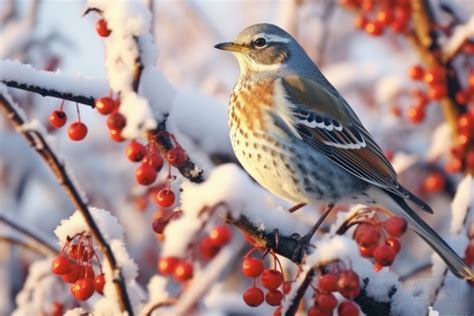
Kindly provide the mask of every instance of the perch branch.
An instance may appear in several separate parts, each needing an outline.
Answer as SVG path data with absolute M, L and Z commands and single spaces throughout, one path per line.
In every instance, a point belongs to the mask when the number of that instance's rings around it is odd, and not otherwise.
M 37 244 L 29 243 L 25 241 L 15 238 L 7 236 L 0 236 L 0 243 L 3 242 L 11 244 L 16 246 L 21 247 L 36 253 L 46 256 L 52 256 L 58 253 L 56 252 L 58 251 L 52 251 L 45 245 L 41 245 L 40 248 Z
M 122 311 L 126 311 L 129 315 L 133 315 L 133 310 L 127 292 L 125 282 L 120 269 L 117 265 L 116 259 L 109 245 L 100 231 L 91 214 L 86 200 L 80 193 L 77 187 L 66 170 L 65 166 L 47 143 L 42 133 L 36 130 L 24 129 L 25 120 L 19 113 L 17 107 L 4 92 L 0 92 L 0 108 L 18 131 L 23 135 L 32 148 L 34 148 L 51 170 L 58 181 L 75 206 L 81 213 L 92 234 L 97 242 L 112 271 L 116 271 L 117 278 L 113 280 L 118 295 L 120 307 Z

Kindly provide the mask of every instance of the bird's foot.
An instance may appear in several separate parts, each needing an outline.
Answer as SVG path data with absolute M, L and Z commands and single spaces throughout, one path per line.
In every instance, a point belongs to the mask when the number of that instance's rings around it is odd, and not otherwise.
M 303 258 L 307 253 L 308 249 L 311 245 L 310 246 L 310 242 L 313 236 L 318 229 L 324 221 L 327 216 L 328 216 L 335 205 L 330 203 L 326 208 L 323 213 L 315 224 L 311 228 L 306 234 L 301 237 L 296 237 L 297 241 L 298 241 L 295 250 L 293 254 L 292 259 L 297 260 Z

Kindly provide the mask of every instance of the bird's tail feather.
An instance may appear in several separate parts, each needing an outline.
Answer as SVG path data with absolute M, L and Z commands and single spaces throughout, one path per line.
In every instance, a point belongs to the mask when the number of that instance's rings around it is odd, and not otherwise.
M 474 273 L 454 251 L 433 229 L 410 208 L 404 200 L 400 198 L 401 199 L 397 199 L 398 204 L 402 207 L 405 212 L 408 223 L 410 227 L 432 247 L 445 262 L 453 273 L 458 277 L 469 280 L 474 280 Z

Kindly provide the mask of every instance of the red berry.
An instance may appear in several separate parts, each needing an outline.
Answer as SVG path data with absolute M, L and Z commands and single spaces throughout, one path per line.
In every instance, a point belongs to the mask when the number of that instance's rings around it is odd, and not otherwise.
M 444 68 L 439 66 L 435 66 L 427 70 L 424 76 L 424 81 L 429 84 L 439 83 L 443 81 L 445 77 L 445 73 Z
M 283 298 L 283 293 L 279 290 L 271 290 L 266 294 L 265 299 L 268 304 L 272 306 L 277 306 L 281 305 L 281 302 Z
M 161 258 L 158 262 L 158 270 L 161 274 L 165 275 L 169 275 L 174 273 L 176 267 L 180 260 L 178 258 L 174 257 L 164 257 L 166 258 Z
M 65 112 L 61 110 L 56 110 L 52 112 L 49 117 L 49 122 L 52 127 L 57 128 L 64 126 L 67 120 L 67 116 Z
M 424 76 L 424 70 L 422 66 L 420 65 L 413 65 L 409 70 L 409 75 L 411 79 L 416 80 L 422 80 Z
M 153 229 L 155 233 L 160 235 L 163 234 L 165 228 L 169 222 L 169 219 L 165 217 L 159 217 L 154 220 L 152 224 L 152 229 Z
M 352 299 L 356 297 L 360 294 L 361 289 L 360 288 L 360 284 L 359 277 L 354 271 L 350 270 L 342 270 L 339 274 L 337 285 L 338 290 L 344 298 Z
M 378 243 L 380 238 L 380 233 L 377 228 L 374 227 L 374 225 L 367 223 L 360 223 L 354 232 L 353 236 L 356 241 L 360 246 L 365 247 L 370 247 Z
M 335 309 L 337 305 L 337 301 L 336 297 L 332 294 L 328 293 L 317 293 L 314 298 L 314 302 L 318 309 L 322 311 L 325 311 L 330 312 Z
M 376 20 L 380 22 L 382 26 L 388 26 L 393 20 L 393 14 L 391 8 L 385 8 L 381 10 L 376 14 Z
M 78 300 L 82 301 L 86 300 L 92 296 L 94 292 L 95 289 L 93 280 L 89 278 L 81 278 L 75 282 L 71 288 L 72 295 Z
M 456 102 L 461 105 L 466 105 L 464 104 L 468 103 L 469 98 L 469 94 L 468 91 L 461 90 L 457 92 L 455 96 Z
M 79 278 L 81 273 L 81 269 L 78 265 L 74 264 L 71 265 L 71 270 L 66 274 L 65 274 L 62 276 L 63 280 L 67 283 L 75 283 Z
M 225 224 L 213 228 L 209 234 L 209 237 L 212 243 L 216 246 L 223 246 L 227 244 L 231 239 L 232 238 L 232 234 L 230 228 Z
M 182 261 L 177 264 L 174 272 L 174 276 L 178 281 L 183 282 L 187 281 L 193 277 L 193 267 L 191 263 L 186 261 Z
M 126 124 L 126 118 L 122 114 L 118 112 L 113 112 L 115 113 L 110 114 L 107 119 L 107 125 L 109 129 L 116 130 L 120 130 L 124 128 Z
M 320 276 L 319 281 L 319 288 L 323 291 L 329 293 L 337 290 L 337 285 L 338 277 L 335 275 L 331 273 L 327 273 L 325 274 Z
M 391 264 L 395 258 L 396 254 L 396 251 L 391 247 L 387 245 L 383 244 L 381 244 L 374 250 L 373 255 L 374 260 L 379 264 L 385 266 L 387 266 Z
M 359 310 L 358 305 L 351 301 L 344 301 L 339 305 L 338 310 L 338 315 L 341 316 L 358 316 L 359 314 Z
M 390 108 L 390 112 L 393 116 L 397 117 L 401 117 L 402 113 L 402 110 L 400 106 L 398 105 L 392 105 Z
M 64 305 L 58 302 L 54 302 L 52 307 L 51 310 L 51 316 L 60 316 L 64 315 Z
M 366 25 L 367 25 L 368 21 L 367 17 L 363 15 L 359 15 L 355 18 L 354 23 L 355 27 L 359 29 L 365 29 Z
M 103 290 L 105 285 L 105 275 L 102 273 L 98 275 L 94 278 L 94 285 L 96 292 L 97 292 L 102 295 L 103 294 Z
M 445 97 L 446 97 L 447 93 L 446 85 L 443 83 L 434 83 L 434 84 L 430 86 L 428 93 L 429 97 L 433 100 L 439 100 Z
M 369 22 L 367 23 L 365 27 L 366 32 L 370 35 L 374 36 L 378 36 L 382 35 L 384 30 L 383 27 L 382 23 L 376 20 L 377 21 Z
M 106 19 L 100 19 L 96 24 L 96 30 L 99 36 L 100 35 L 102 37 L 107 37 L 111 34 L 111 30 L 108 29 L 107 22 L 104 20 Z
M 146 151 L 145 146 L 140 143 L 136 141 L 131 141 L 127 147 L 126 152 L 126 154 L 129 160 L 133 162 L 138 162 L 142 160 L 146 154 Z
M 468 85 L 469 89 L 474 90 L 474 71 L 471 71 L 468 78 Z
M 83 278 L 87 278 L 94 279 L 95 278 L 95 274 L 93 269 L 91 265 L 86 265 L 88 266 L 82 266 L 81 269 L 80 276 L 85 277 Z
M 315 305 L 312 305 L 308 310 L 308 316 L 332 316 L 332 312 L 322 311 Z
M 99 112 L 100 113 L 104 115 L 107 115 L 113 112 L 116 108 L 116 101 L 113 99 L 109 97 L 102 97 L 96 100 L 95 106 L 96 108 Z
M 292 282 L 290 281 L 284 281 L 283 286 L 283 290 L 284 294 L 289 294 L 291 290 L 292 284 Z M 262 266 L 262 270 L 263 272 L 263 268 Z
M 425 192 L 434 193 L 440 192 L 444 187 L 445 185 L 445 181 L 444 177 L 441 173 L 437 172 L 433 172 L 433 173 L 427 176 L 424 181 L 423 185 L 423 189 Z
M 468 266 L 470 266 L 474 265 L 474 240 L 471 240 L 466 248 L 465 252 L 464 261 Z
M 252 278 L 260 276 L 263 272 L 264 271 L 264 267 L 263 262 L 259 259 L 258 259 L 251 257 L 246 257 L 243 262 L 242 265 L 242 270 L 243 274 L 247 277 L 251 277 Z
M 273 316 L 282 316 L 282 308 L 281 306 L 277 308 L 276 308 L 273 314 Z
M 139 184 L 146 185 L 150 185 L 156 180 L 157 174 L 156 170 L 150 166 L 142 163 L 137 169 L 136 172 L 136 179 Z
M 175 147 L 174 147 L 166 152 L 166 160 L 173 166 L 177 167 L 182 165 L 187 159 L 187 155 L 185 151 L 179 146 Z
M 397 216 L 394 216 L 390 218 L 385 222 L 385 228 L 387 232 L 390 236 L 396 237 L 400 237 L 406 230 L 407 228 L 407 224 L 406 220 L 402 218 Z
M 147 164 L 153 167 L 158 172 L 162 169 L 164 162 L 159 152 L 148 152 L 144 158 L 143 159 L 142 163 Z
M 121 132 L 123 130 L 119 129 L 109 129 L 109 133 L 113 141 L 114 140 L 116 142 L 123 142 L 125 139 L 122 137 Z
M 52 272 L 58 275 L 64 275 L 70 272 L 71 270 L 71 264 L 67 258 L 61 255 L 55 258 L 52 263 Z
M 401 244 L 399 240 L 397 238 L 389 236 L 385 241 L 385 244 L 394 249 L 397 254 L 399 252 L 401 248 Z
M 245 303 L 249 306 L 254 307 L 256 307 L 262 304 L 264 300 L 264 294 L 262 290 L 256 287 L 251 287 L 246 290 L 243 295 L 243 299 Z
M 462 170 L 463 164 L 461 159 L 453 157 L 452 159 L 451 159 L 445 164 L 444 169 L 450 174 L 454 174 L 459 172 Z
M 425 111 L 424 107 L 416 106 L 410 106 L 408 110 L 407 116 L 410 121 L 415 124 L 419 123 L 424 120 L 425 116 Z
M 211 238 L 203 238 L 199 243 L 198 248 L 200 256 L 205 260 L 209 260 L 215 257 L 220 250 L 220 247 L 213 244 L 213 242 L 209 239 Z
M 156 200 L 160 206 L 165 207 L 169 207 L 173 205 L 175 201 L 175 195 L 173 191 L 167 188 L 163 188 L 165 189 L 162 189 L 157 193 Z
M 277 270 L 273 269 L 267 269 L 262 273 L 261 280 L 262 286 L 270 290 L 277 289 L 283 282 L 283 276 L 281 272 Z
M 471 169 L 474 168 L 474 150 L 470 150 L 466 155 L 465 161 L 466 159 L 466 164 L 467 168 Z
M 74 141 L 78 141 L 83 140 L 86 136 L 88 131 L 87 126 L 83 123 L 79 121 L 78 121 L 71 124 L 68 129 L 68 135 L 70 139 Z
M 360 246 L 359 248 L 359 252 L 361 256 L 366 257 L 371 257 L 373 256 L 373 252 L 377 246 L 377 244 L 374 244 L 367 247 Z

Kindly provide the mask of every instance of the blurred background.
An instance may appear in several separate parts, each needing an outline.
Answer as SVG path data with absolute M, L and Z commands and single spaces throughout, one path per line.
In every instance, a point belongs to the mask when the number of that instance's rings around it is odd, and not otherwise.
M 162 73 L 181 94 L 182 99 L 172 127 L 183 142 L 198 147 L 203 143 L 211 143 L 196 155 L 196 160 L 210 166 L 217 161 L 235 161 L 227 136 L 227 101 L 240 72 L 234 57 L 212 48 L 217 43 L 231 40 L 246 26 L 263 22 L 274 23 L 289 31 L 302 45 L 332 83 L 346 98 L 400 173 L 400 182 L 431 204 L 436 214 L 425 218 L 440 232 L 446 231 L 449 224 L 449 206 L 463 172 L 451 174 L 444 167 L 450 158 L 450 140 L 442 110 L 436 102 L 427 107 L 424 119 L 415 123 L 408 113 L 413 102 L 412 91 L 421 87 L 420 83 L 412 81 L 408 74 L 410 66 L 421 63 L 420 55 L 405 37 L 390 31 L 381 36 L 372 36 L 354 26 L 356 12 L 333 0 L 243 1 L 232 0 L 194 1 L 148 1 L 147 5 L 153 10 L 153 34 L 160 53 L 157 62 Z M 103 41 L 95 32 L 96 15 L 82 16 L 86 5 L 85 1 L 31 0 L 20 1 L 0 0 L 0 59 L 18 60 L 39 69 L 100 78 L 105 78 Z M 124 157 L 125 145 L 110 142 L 103 118 L 87 107 L 81 113 L 91 132 L 84 142 L 70 143 L 64 130 L 49 130 L 51 141 L 63 156 L 94 206 L 112 210 L 124 226 L 129 250 L 140 267 L 139 282 L 144 287 L 156 270 L 159 242 L 150 228 L 157 207 L 150 205 L 137 207 L 137 190 L 134 183 L 134 168 Z M 0 116 L 0 214 L 33 231 L 55 247 L 54 228 L 74 211 L 70 203 L 44 165 L 4 118 Z M 0 242 L 0 315 L 9 315 L 16 306 L 15 297 L 23 286 L 30 264 L 42 256 L 5 242 Z M 431 251 L 421 240 L 409 234 L 410 245 L 393 267 L 401 276 L 410 275 L 429 264 Z M 47 126 L 48 114 L 59 106 L 60 100 L 17 90 L 9 89 L 29 118 L 36 118 Z M 439 9 L 440 3 L 447 3 L 454 11 L 459 21 L 473 21 L 474 3 L 467 0 L 431 1 L 440 22 L 451 20 L 447 13 Z M 455 300 L 438 303 L 440 311 L 473 312 L 472 301 Z M 255 313 L 241 303 L 240 293 L 236 293 L 229 308 L 238 313 Z M 15 230 L 0 224 L 2 235 L 21 237 Z M 459 67 L 459 77 L 464 79 L 473 63 L 472 55 L 467 68 Z M 75 110 L 73 103 L 66 103 L 65 108 L 72 114 Z M 185 113 L 194 113 L 198 119 L 192 121 Z M 264 315 L 268 310 L 258 310 Z

